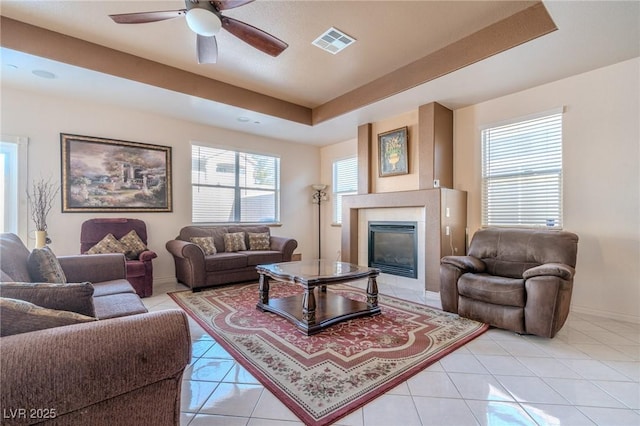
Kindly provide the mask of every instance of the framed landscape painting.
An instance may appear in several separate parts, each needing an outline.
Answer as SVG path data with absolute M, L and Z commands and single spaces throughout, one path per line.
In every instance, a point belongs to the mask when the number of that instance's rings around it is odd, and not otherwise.
M 397 129 L 379 134 L 378 135 L 379 172 L 379 176 L 382 177 L 405 174 L 409 173 L 408 164 L 407 145 L 408 131 L 407 127 Z
M 62 212 L 172 212 L 171 147 L 141 143 L 61 133 L 62 180 Z

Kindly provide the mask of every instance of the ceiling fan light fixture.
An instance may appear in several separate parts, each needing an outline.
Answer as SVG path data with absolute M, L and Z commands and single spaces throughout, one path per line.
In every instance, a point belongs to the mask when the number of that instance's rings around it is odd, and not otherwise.
M 200 35 L 208 37 L 216 35 L 220 30 L 222 26 L 220 18 L 214 13 L 202 8 L 191 8 L 186 15 L 186 20 L 189 27 L 192 31 Z

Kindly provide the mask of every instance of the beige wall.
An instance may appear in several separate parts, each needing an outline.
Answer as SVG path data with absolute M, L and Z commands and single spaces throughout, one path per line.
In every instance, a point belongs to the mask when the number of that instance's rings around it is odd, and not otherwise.
M 564 106 L 564 228 L 579 234 L 578 263 L 572 305 L 574 311 L 588 313 L 635 322 L 640 322 L 640 110 L 639 104 L 640 58 L 454 111 L 454 188 L 468 191 L 468 227 L 471 234 L 480 227 L 480 126 Z M 357 140 L 321 148 L 323 183 L 330 183 L 332 161 L 336 158 L 357 152 Z M 413 112 L 375 124 L 373 134 L 412 123 Z M 338 251 L 341 237 L 338 229 L 325 229 L 323 247 L 327 247 L 327 254 Z M 385 190 L 405 190 L 406 182 L 396 181 L 397 186 Z
M 418 179 L 418 166 L 417 162 L 418 148 L 417 144 L 418 136 L 418 109 L 401 115 L 372 123 L 372 154 L 371 171 L 372 193 L 378 193 L 408 190 L 414 190 L 419 188 Z M 408 126 L 408 143 L 409 173 L 402 175 L 379 177 L 378 134 L 400 128 Z
M 354 139 L 327 146 L 322 148 L 320 157 L 321 161 L 321 182 L 328 185 L 329 201 L 322 206 L 322 258 L 332 260 L 336 260 L 340 258 L 341 242 L 341 228 L 332 223 L 333 213 L 333 190 L 332 169 L 334 161 L 358 155 L 357 154 L 357 139 Z
M 468 191 L 468 224 L 471 234 L 480 226 L 480 126 L 565 105 L 564 128 L 564 210 L 565 228 L 580 235 L 577 273 L 572 306 L 573 310 L 640 322 L 640 169 L 639 94 L 640 58 L 455 111 L 454 122 L 454 188 Z M 297 237 L 299 244 L 298 251 L 306 258 L 316 257 L 317 210 L 311 202 L 311 184 L 321 182 L 331 185 L 331 165 L 333 160 L 357 154 L 356 139 L 322 148 L 290 143 L 99 104 L 54 98 L 3 88 L 1 133 L 29 137 L 29 178 L 60 176 L 59 132 L 74 133 L 173 146 L 174 213 L 127 214 L 145 220 L 149 228 L 150 245 L 160 256 L 154 263 L 157 280 L 172 279 L 174 263 L 164 248 L 165 241 L 174 237 L 180 228 L 190 223 L 190 141 L 231 146 L 280 155 L 282 159 L 282 228 L 272 228 L 273 234 Z M 117 214 L 60 214 L 60 202 L 58 198 L 49 221 L 53 250 L 58 254 L 78 253 L 80 224 L 88 218 L 100 216 L 112 217 Z M 323 258 L 335 258 L 340 248 L 340 228 L 331 226 L 331 202 L 323 204 Z M 412 124 L 411 113 L 380 122 L 374 133 Z M 414 188 L 398 183 L 397 190 Z M 301 162 L 301 158 L 321 160 Z
M 53 250 L 57 255 L 79 254 L 80 226 L 84 220 L 95 217 L 135 217 L 144 220 L 148 226 L 149 245 L 159 256 L 154 262 L 154 277 L 156 282 L 175 279 L 173 260 L 165 248 L 165 243 L 176 236 L 180 228 L 191 223 L 191 175 L 190 142 L 197 142 L 205 144 L 231 146 L 256 152 L 273 154 L 281 156 L 281 226 L 270 229 L 274 235 L 291 236 L 299 241 L 297 252 L 311 251 L 316 245 L 315 234 L 309 232 L 309 219 L 314 213 L 309 186 L 317 181 L 320 175 L 318 157 L 320 148 L 251 135 L 111 106 L 68 99 L 55 98 L 3 87 L 1 129 L 3 134 L 29 137 L 29 180 L 52 176 L 59 183 L 61 163 L 59 133 L 69 133 L 172 146 L 173 163 L 173 194 L 174 204 L 172 213 L 61 213 L 61 204 L 58 196 L 48 221 Z M 30 249 L 35 244 L 32 236 L 28 242 Z M 28 229 L 33 230 L 31 221 Z
M 458 110 L 454 114 L 454 188 L 468 191 L 468 226 L 471 234 L 480 227 L 480 147 L 479 128 L 484 125 L 564 106 L 563 126 L 564 212 L 564 228 L 579 235 L 577 272 L 572 303 L 572 310 L 640 322 L 640 171 L 639 96 L 640 58 L 625 62 Z

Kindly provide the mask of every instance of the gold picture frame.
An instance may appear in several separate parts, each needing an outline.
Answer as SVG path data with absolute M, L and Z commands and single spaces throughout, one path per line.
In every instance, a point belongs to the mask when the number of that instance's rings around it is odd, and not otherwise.
M 408 143 L 408 127 L 406 126 L 401 128 L 378 134 L 379 177 L 383 177 L 407 174 L 409 173 L 408 151 L 407 147 Z
M 62 169 L 61 173 L 62 191 L 62 212 L 172 212 L 171 147 L 158 145 L 60 133 Z

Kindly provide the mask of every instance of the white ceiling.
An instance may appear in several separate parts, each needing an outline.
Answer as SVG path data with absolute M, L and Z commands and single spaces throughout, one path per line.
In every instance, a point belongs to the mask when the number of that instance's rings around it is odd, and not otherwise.
M 0 7 L 2 15 L 140 56 L 308 107 L 317 106 L 366 83 L 521 9 L 523 4 L 478 1 L 474 2 L 288 1 L 261 0 L 223 13 L 261 28 L 288 42 L 290 47 L 276 59 L 259 52 L 225 32 L 218 35 L 219 58 L 218 65 L 195 65 L 194 37 L 181 18 L 150 24 L 118 26 L 105 16 L 111 13 L 179 9 L 185 7 L 181 1 L 2 1 Z M 455 109 L 640 56 L 640 1 L 553 2 L 543 2 L 559 30 L 399 94 L 314 126 L 309 126 L 127 80 L 6 49 L 0 50 L 2 86 L 93 100 L 166 115 L 195 122 L 302 143 L 324 145 L 355 138 L 358 125 L 401 114 L 433 100 Z M 310 42 L 333 25 L 359 40 L 338 55 L 331 55 L 312 46 Z M 35 68 L 55 73 L 56 79 L 44 79 L 31 74 Z M 240 122 L 237 117 L 247 117 L 250 121 Z

